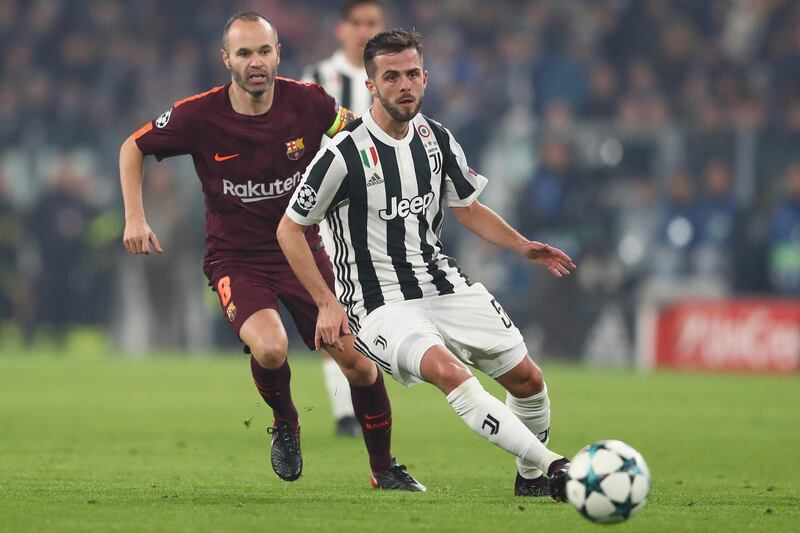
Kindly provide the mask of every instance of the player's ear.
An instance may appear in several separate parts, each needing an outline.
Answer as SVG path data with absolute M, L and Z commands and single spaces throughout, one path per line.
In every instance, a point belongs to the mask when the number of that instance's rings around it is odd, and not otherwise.
M 220 51 L 221 58 L 225 66 L 229 71 L 230 69 L 229 57 L 225 48 L 221 48 Z
M 369 78 L 365 80 L 365 85 L 370 94 L 374 97 L 377 97 L 374 83 L 373 83 Z
M 282 47 L 281 43 L 277 43 L 276 47 L 277 63 L 275 64 L 280 64 L 281 52 Z
M 428 82 L 429 72 L 426 70 L 424 70 L 423 73 L 423 87 L 426 87 Z

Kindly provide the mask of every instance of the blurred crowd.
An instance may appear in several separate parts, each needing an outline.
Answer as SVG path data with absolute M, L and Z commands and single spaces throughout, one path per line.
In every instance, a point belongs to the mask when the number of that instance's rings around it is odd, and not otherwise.
M 490 286 L 519 323 L 550 352 L 579 355 L 596 346 L 631 339 L 632 317 L 643 300 L 663 300 L 685 293 L 696 295 L 763 294 L 798 297 L 800 290 L 800 3 L 790 0 L 444 0 L 387 2 L 389 24 L 415 28 L 425 38 L 425 67 L 431 72 L 424 112 L 451 128 L 474 166 L 491 179 L 484 199 L 529 236 L 565 248 L 580 265 L 574 282 L 559 283 L 449 226 L 445 243 L 473 276 Z M 337 45 L 333 30 L 339 12 L 327 1 L 2 0 L 0 8 L 0 322 L 12 320 L 30 335 L 43 326 L 59 335 L 74 323 L 109 325 L 124 345 L 127 326 L 138 321 L 147 335 L 140 346 L 199 346 L 213 341 L 202 321 L 216 320 L 216 307 L 202 302 L 202 200 L 190 162 L 184 158 L 150 166 L 145 184 L 145 208 L 167 252 L 163 258 L 125 258 L 120 241 L 123 224 L 117 181 L 117 149 L 126 136 L 179 99 L 225 82 L 228 76 L 219 59 L 221 29 L 228 15 L 251 8 L 273 20 L 283 44 L 280 74 L 297 78 L 304 66 L 330 55 Z

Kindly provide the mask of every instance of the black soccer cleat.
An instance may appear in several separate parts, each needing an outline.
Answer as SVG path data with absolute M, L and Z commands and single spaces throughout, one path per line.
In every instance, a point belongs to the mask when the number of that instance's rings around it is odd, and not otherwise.
M 555 500 L 559 502 L 566 502 L 567 500 L 566 492 L 567 472 L 570 463 L 568 459 L 562 458 L 552 462 L 548 468 L 549 486 L 550 496 Z
M 282 421 L 276 421 L 272 427 L 268 428 L 267 432 L 272 435 L 271 456 L 271 462 L 273 469 L 277 476 L 283 480 L 291 482 L 296 480 L 301 476 L 303 463 L 300 446 L 300 428 L 294 429 L 287 423 Z
M 395 458 L 392 458 L 389 468 L 383 471 L 371 473 L 371 483 L 374 488 L 382 490 L 396 490 L 418 492 L 426 492 L 426 487 L 413 478 L 407 471 L 406 465 L 398 465 Z
M 535 497 L 541 497 L 550 495 L 550 487 L 548 478 L 546 476 L 542 475 L 532 479 L 526 479 L 517 472 L 514 489 L 514 496 Z
M 335 432 L 337 436 L 348 437 L 362 437 L 362 429 L 357 419 L 353 416 L 346 416 L 336 420 L 336 428 Z

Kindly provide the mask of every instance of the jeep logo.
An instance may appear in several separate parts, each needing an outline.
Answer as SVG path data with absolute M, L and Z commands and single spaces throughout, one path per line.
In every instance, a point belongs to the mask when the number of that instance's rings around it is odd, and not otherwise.
M 434 192 L 429 192 L 422 196 L 417 196 L 409 200 L 404 198 L 399 200 L 395 197 L 391 197 L 388 209 L 380 209 L 379 214 L 380 218 L 385 221 L 389 221 L 397 217 L 405 218 L 413 214 L 415 215 L 426 212 L 431 203 L 433 202 L 434 196 Z

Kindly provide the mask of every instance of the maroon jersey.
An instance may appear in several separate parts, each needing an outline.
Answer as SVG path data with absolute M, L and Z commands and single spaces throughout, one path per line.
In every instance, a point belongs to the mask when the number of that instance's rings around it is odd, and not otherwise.
M 278 77 L 275 82 L 273 103 L 269 111 L 257 116 L 242 115 L 234 111 L 228 94 L 230 83 L 174 103 L 172 108 L 136 132 L 133 137 L 142 153 L 155 155 L 158 160 L 168 157 L 191 154 L 205 196 L 206 214 L 206 266 L 214 260 L 243 255 L 260 261 L 286 262 L 276 238 L 277 226 L 304 171 L 319 149 L 323 134 L 333 135 L 344 126 L 348 112 L 342 108 L 318 85 Z M 318 229 L 315 225 L 306 231 L 306 237 L 313 248 L 320 240 Z

